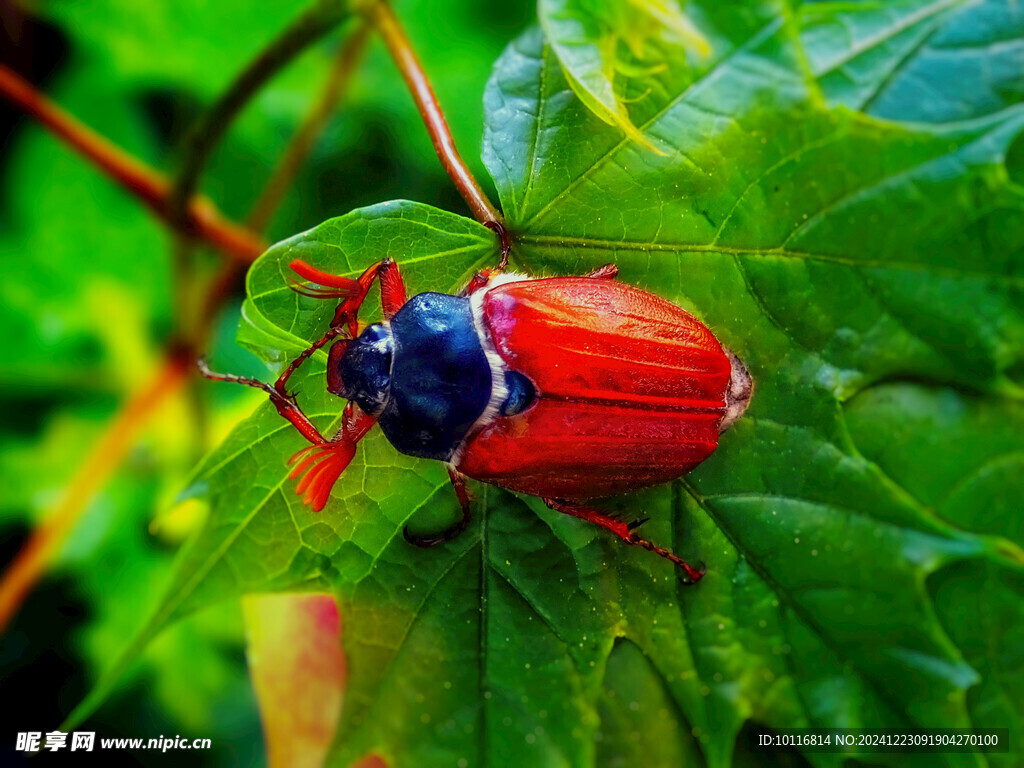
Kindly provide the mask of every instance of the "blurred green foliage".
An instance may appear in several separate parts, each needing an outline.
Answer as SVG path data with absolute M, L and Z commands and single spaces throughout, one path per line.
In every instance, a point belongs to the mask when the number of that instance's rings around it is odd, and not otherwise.
M 870 756 L 868 764 L 1017 765 L 1024 684 L 1020 508 L 1024 372 L 1024 196 L 1023 13 L 1014 2 L 687 2 L 685 12 L 710 53 L 687 48 L 663 23 L 609 42 L 612 29 L 588 2 L 541 3 L 545 33 L 572 19 L 564 39 L 546 41 L 525 6 L 450 1 L 397 4 L 473 171 L 497 197 L 516 237 L 515 265 L 534 274 L 575 274 L 614 260 L 626 279 L 690 308 L 750 365 L 758 390 L 750 411 L 707 463 L 682 481 L 610 503 L 628 517 L 652 516 L 644 531 L 710 568 L 698 588 L 680 588 L 669 566 L 526 498 L 478 485 L 474 527 L 445 548 L 422 553 L 401 540 L 404 523 L 439 529 L 457 513 L 442 466 L 397 455 L 379 434 L 366 440 L 321 516 L 300 505 L 282 463 L 303 441 L 264 403 L 191 476 L 190 495 L 210 500 L 211 512 L 169 576 L 169 546 L 195 499 L 145 532 L 154 511 L 167 510 L 203 440 L 186 419 L 168 416 L 94 505 L 60 561 L 64 600 L 90 613 L 61 649 L 91 677 L 153 609 L 127 660 L 172 620 L 253 590 L 333 589 L 341 604 L 352 677 L 331 764 L 342 766 L 372 750 L 402 765 L 748 765 L 767 759 L 749 744 L 754 726 L 1010 726 L 1014 741 L 1010 755 Z M 0 477 L 14 491 L 2 506 L 9 526 L 31 520 L 74 466 L 75 456 L 151 361 L 171 325 L 167 237 L 133 202 L 36 129 L 24 130 L 4 167 L 4 253 L 21 273 L 0 286 L 14 350 L 0 370 L 16 420 L 5 435 Z M 387 251 L 401 260 L 410 290 L 451 290 L 495 257 L 493 236 L 473 221 L 440 169 L 394 69 L 377 44 L 274 224 L 275 238 L 326 222 L 273 248 L 250 270 L 240 341 L 263 360 L 242 360 L 228 341 L 235 314 L 226 313 L 212 351 L 220 369 L 276 369 L 323 331 L 331 308 L 289 292 L 282 276 L 297 255 L 329 271 L 353 275 Z M 274 2 L 255 14 L 233 4 L 167 3 L 146 10 L 113 2 L 39 6 L 68 37 L 66 60 L 52 93 L 87 122 L 154 164 L 172 168 L 182 128 L 297 10 Z M 148 647 L 138 673 L 151 683 L 147 716 L 234 745 L 237 762 L 248 765 L 257 730 L 251 703 L 225 717 L 225 703 L 246 700 L 235 610 L 184 621 Z M 252 103 L 217 154 L 203 189 L 239 219 L 314 97 L 338 42 L 334 37 L 311 50 Z M 303 407 L 328 431 L 339 405 L 322 390 L 322 354 L 295 379 Z M 111 702 L 94 722 L 132 734 L 125 712 L 138 704 L 130 692 Z M 48 615 L 28 609 L 13 630 L 27 647 L 48 630 Z M 213 394 L 221 425 L 259 399 L 233 391 Z M 837 756 L 788 754 L 781 764 L 842 765 Z M 154 609 L 156 584 L 171 584 Z M 656 150 L 629 139 L 638 129 Z

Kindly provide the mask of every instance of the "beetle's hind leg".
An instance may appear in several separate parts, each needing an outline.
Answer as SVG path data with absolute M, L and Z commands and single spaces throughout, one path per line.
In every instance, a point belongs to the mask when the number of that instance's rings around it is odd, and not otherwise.
M 596 510 L 573 503 L 547 498 L 543 498 L 544 503 L 553 510 L 589 521 L 602 527 L 619 537 L 625 543 L 641 547 L 669 560 L 684 571 L 688 579 L 686 583 L 693 584 L 700 580 L 706 571 L 702 563 L 696 569 L 668 550 L 638 536 L 634 530 L 647 519 L 629 524 Z
M 410 533 L 407 525 L 403 530 L 403 535 L 408 542 L 419 547 L 428 548 L 452 540 L 465 530 L 471 519 L 470 496 L 466 487 L 465 476 L 450 467 L 448 471 L 461 508 L 462 516 L 458 522 L 441 532 L 432 536 L 418 536 Z

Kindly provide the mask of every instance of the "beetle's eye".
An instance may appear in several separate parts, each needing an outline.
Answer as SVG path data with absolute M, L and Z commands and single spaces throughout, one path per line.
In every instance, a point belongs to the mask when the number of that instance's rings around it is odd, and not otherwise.
M 376 416 L 384 409 L 389 399 L 393 341 L 389 328 L 381 323 L 369 326 L 357 339 L 337 342 L 329 352 L 328 389 L 331 393 L 356 402 L 365 413 Z
M 505 379 L 508 395 L 501 409 L 501 415 L 506 416 L 513 416 L 523 411 L 532 403 L 536 396 L 535 388 L 528 378 L 515 371 L 509 371 L 506 375 Z

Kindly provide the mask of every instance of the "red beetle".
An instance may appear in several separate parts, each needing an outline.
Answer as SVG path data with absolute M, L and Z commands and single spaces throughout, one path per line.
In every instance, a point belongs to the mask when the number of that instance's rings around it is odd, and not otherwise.
M 471 515 L 465 476 L 541 498 L 552 509 L 596 523 L 628 543 L 648 549 L 678 565 L 694 583 L 704 572 L 637 535 L 634 530 L 643 520 L 629 524 L 582 503 L 669 481 L 690 471 L 716 449 L 719 435 L 742 415 L 752 394 L 752 380 L 737 357 L 721 346 L 709 329 L 685 310 L 650 293 L 615 280 L 617 269 L 611 264 L 585 276 L 538 279 L 491 270 L 479 273 L 459 296 L 425 292 L 408 300 L 396 263 L 388 258 L 368 268 L 358 280 L 331 275 L 295 260 L 290 267 L 311 285 L 295 285 L 300 294 L 341 300 L 329 331 L 285 369 L 275 385 L 201 369 L 208 378 L 238 382 L 267 390 L 275 407 L 313 444 L 290 459 L 304 501 L 318 511 L 324 507 L 334 484 L 354 456 L 356 444 L 377 422 L 399 452 L 446 461 L 464 516 L 449 530 L 428 539 L 404 533 L 413 544 L 430 546 L 450 539 L 466 527 Z M 348 400 L 340 432 L 327 440 L 302 412 L 284 386 L 301 362 L 332 340 L 328 361 L 328 391 Z M 379 281 L 385 320 L 358 331 L 357 312 L 374 280 Z

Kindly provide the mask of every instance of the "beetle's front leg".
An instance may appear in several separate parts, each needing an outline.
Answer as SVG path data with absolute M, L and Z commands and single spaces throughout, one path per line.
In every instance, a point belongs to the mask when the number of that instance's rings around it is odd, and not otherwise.
M 668 550 L 658 546 L 634 533 L 634 529 L 645 520 L 630 525 L 597 510 L 572 503 L 544 497 L 543 502 L 553 510 L 595 523 L 616 535 L 627 544 L 639 546 L 667 559 L 683 570 L 687 574 L 689 584 L 695 583 L 703 577 L 705 569 L 702 564 L 696 569 Z
M 286 385 L 291 375 L 313 354 L 329 342 L 347 331 L 354 337 L 358 331 L 358 310 L 374 280 L 380 280 L 382 304 L 385 318 L 389 319 L 406 301 L 405 287 L 396 263 L 391 258 L 386 258 L 367 269 L 357 280 L 324 272 L 300 260 L 293 260 L 289 266 L 302 277 L 318 284 L 320 288 L 297 284 L 293 288 L 298 293 L 316 298 L 335 298 L 348 297 L 337 308 L 329 330 L 289 364 L 276 381 L 274 387 L 280 396 L 294 405 L 294 399 L 287 391 Z M 256 383 L 260 388 L 264 388 L 261 383 Z
M 293 373 L 313 354 L 333 339 L 339 336 L 347 330 L 344 326 L 333 326 L 319 339 L 292 361 L 282 372 L 277 379 L 273 388 L 281 397 L 294 405 L 294 397 L 287 392 L 287 383 Z
M 448 472 L 461 508 L 462 516 L 460 520 L 440 533 L 432 536 L 417 536 L 409 532 L 408 526 L 403 528 L 403 535 L 409 543 L 425 548 L 431 547 L 451 540 L 458 536 L 468 525 L 471 519 L 470 498 L 466 485 L 464 475 L 449 467 Z
M 237 383 L 263 390 L 269 395 L 271 403 L 275 406 L 279 414 L 287 420 L 308 440 L 315 446 L 328 444 L 329 442 L 301 410 L 296 405 L 294 399 L 268 383 L 251 378 L 228 374 L 216 373 L 209 368 L 204 357 L 197 360 L 197 366 L 202 376 L 210 380 Z
M 374 418 L 366 414 L 353 402 L 348 403 L 343 414 L 342 426 L 330 440 L 324 437 L 316 427 L 298 407 L 292 398 L 284 394 L 276 387 L 255 379 L 228 374 L 216 373 L 210 370 L 204 359 L 199 359 L 198 366 L 201 374 L 210 380 L 238 383 L 265 391 L 280 415 L 289 421 L 311 444 L 293 455 L 287 463 L 296 465 L 288 477 L 294 479 L 304 474 L 295 491 L 303 496 L 303 501 L 317 511 L 322 510 L 335 483 L 355 455 L 356 445 L 368 432 L 376 422 Z

